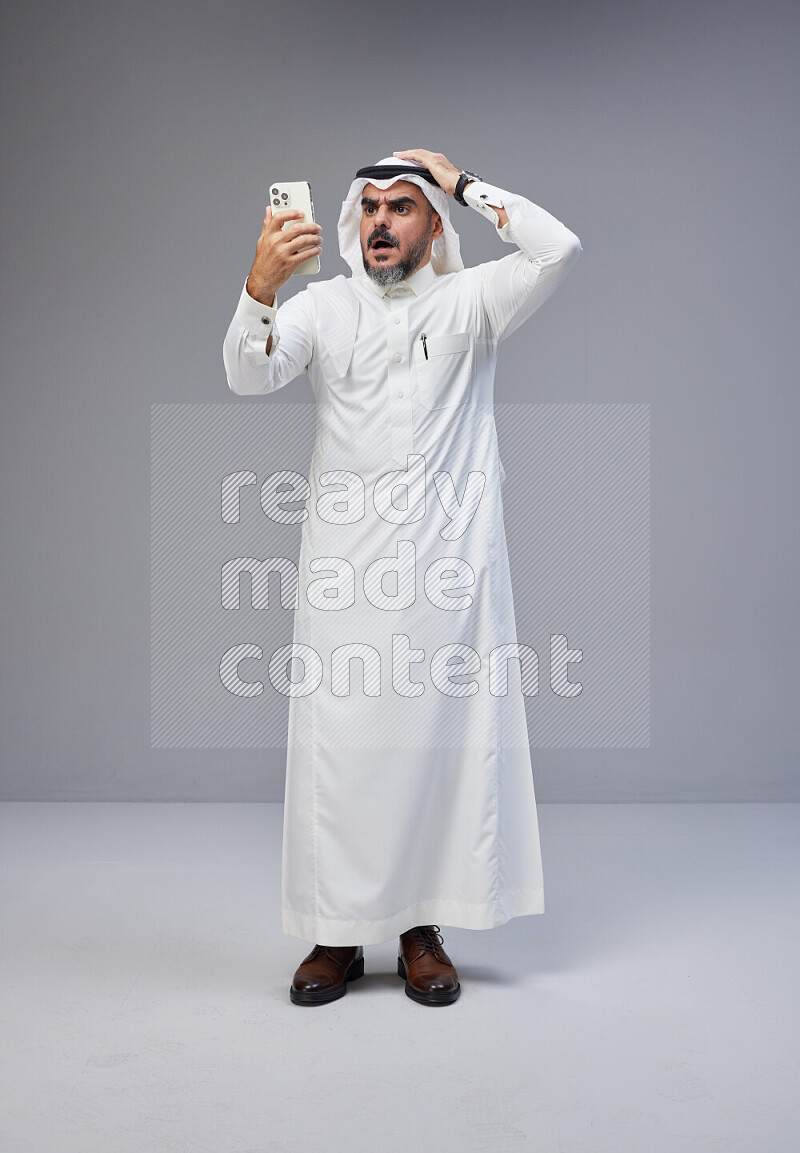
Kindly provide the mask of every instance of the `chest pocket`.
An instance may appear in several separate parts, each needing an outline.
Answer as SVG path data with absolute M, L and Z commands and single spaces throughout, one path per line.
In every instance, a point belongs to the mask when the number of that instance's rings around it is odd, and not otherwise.
M 465 332 L 440 335 L 426 335 L 425 342 L 418 338 L 414 343 L 414 356 L 420 400 L 425 408 L 433 410 L 452 408 L 463 404 L 469 399 L 472 364 L 470 333 Z

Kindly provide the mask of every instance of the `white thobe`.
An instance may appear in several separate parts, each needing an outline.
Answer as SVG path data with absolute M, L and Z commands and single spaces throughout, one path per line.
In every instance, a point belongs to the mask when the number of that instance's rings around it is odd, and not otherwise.
M 555 291 L 581 252 L 579 238 L 545 210 L 518 195 L 476 180 L 464 192 L 469 205 L 494 222 L 501 239 L 518 247 L 504 258 L 437 277 L 429 262 L 398 284 L 383 289 L 365 276 L 338 279 L 340 296 L 358 318 L 344 363 L 329 354 L 339 335 L 335 316 L 321 309 L 312 287 L 269 309 L 243 292 L 222 349 L 230 389 L 241 396 L 273 392 L 307 370 L 318 408 L 311 469 L 298 468 L 311 485 L 302 534 L 292 656 L 270 666 L 290 698 L 282 869 L 282 928 L 287 934 L 331 946 L 382 942 L 420 923 L 483 929 L 545 910 L 538 824 L 522 691 L 530 691 L 535 671 L 517 643 L 500 489 L 503 478 L 492 406 L 497 346 Z M 490 205 L 503 203 L 509 218 L 502 230 Z

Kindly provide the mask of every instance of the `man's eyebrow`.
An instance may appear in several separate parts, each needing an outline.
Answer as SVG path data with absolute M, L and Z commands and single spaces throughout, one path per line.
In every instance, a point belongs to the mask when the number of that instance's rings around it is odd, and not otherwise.
M 388 197 L 386 203 L 394 205 L 407 203 L 412 204 L 418 203 L 411 196 L 403 195 L 398 197 L 389 199 Z M 367 197 L 362 197 L 361 201 L 361 205 L 375 205 L 378 203 L 375 199 Z

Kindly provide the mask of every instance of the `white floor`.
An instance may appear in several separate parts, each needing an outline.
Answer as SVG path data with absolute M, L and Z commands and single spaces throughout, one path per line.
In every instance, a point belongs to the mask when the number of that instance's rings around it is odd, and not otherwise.
M 284 936 L 279 925 L 281 806 L 265 804 L 8 803 L 0 807 L 2 906 L 2 1153 L 418 1153 L 498 1153 L 509 1149 L 553 1153 L 674 1153 L 679 1150 L 762 1153 L 799 1147 L 800 804 L 539 805 L 547 911 L 486 932 L 442 928 L 445 944 L 462 980 L 462 996 L 452 1007 L 426 1008 L 407 998 L 395 969 L 396 941 L 366 948 L 366 974 L 339 1001 L 320 1007 L 294 1007 L 287 996 L 292 972 L 312 943 Z

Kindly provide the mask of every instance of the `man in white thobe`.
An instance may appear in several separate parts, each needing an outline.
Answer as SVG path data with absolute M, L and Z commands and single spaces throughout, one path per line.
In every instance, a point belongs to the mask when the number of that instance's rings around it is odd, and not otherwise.
M 523 696 L 536 677 L 528 648 L 517 643 L 500 490 L 504 477 L 494 422 L 493 387 L 498 345 L 553 294 L 582 251 L 578 237 L 544 209 L 452 165 L 444 155 L 414 148 L 359 171 L 343 203 L 338 226 L 339 247 L 353 275 L 315 282 L 278 307 L 276 293 L 303 261 L 322 252 L 321 228 L 291 210 L 267 210 L 254 259 L 222 351 L 229 385 L 239 396 L 271 393 L 307 370 L 318 408 L 300 556 L 293 645 L 272 656 L 270 679 L 290 700 L 282 872 L 282 929 L 316 943 L 294 975 L 289 995 L 296 1004 L 322 1004 L 344 995 L 348 982 L 364 973 L 363 946 L 399 935 L 397 966 L 408 996 L 425 1005 L 450 1004 L 460 994 L 460 982 L 436 922 L 480 930 L 544 910 L 540 845 Z M 498 260 L 465 269 L 447 197 L 482 214 L 516 251 Z M 351 664 L 362 668 L 361 689 L 350 684 Z M 287 672 L 290 661 L 300 665 L 300 680 Z

